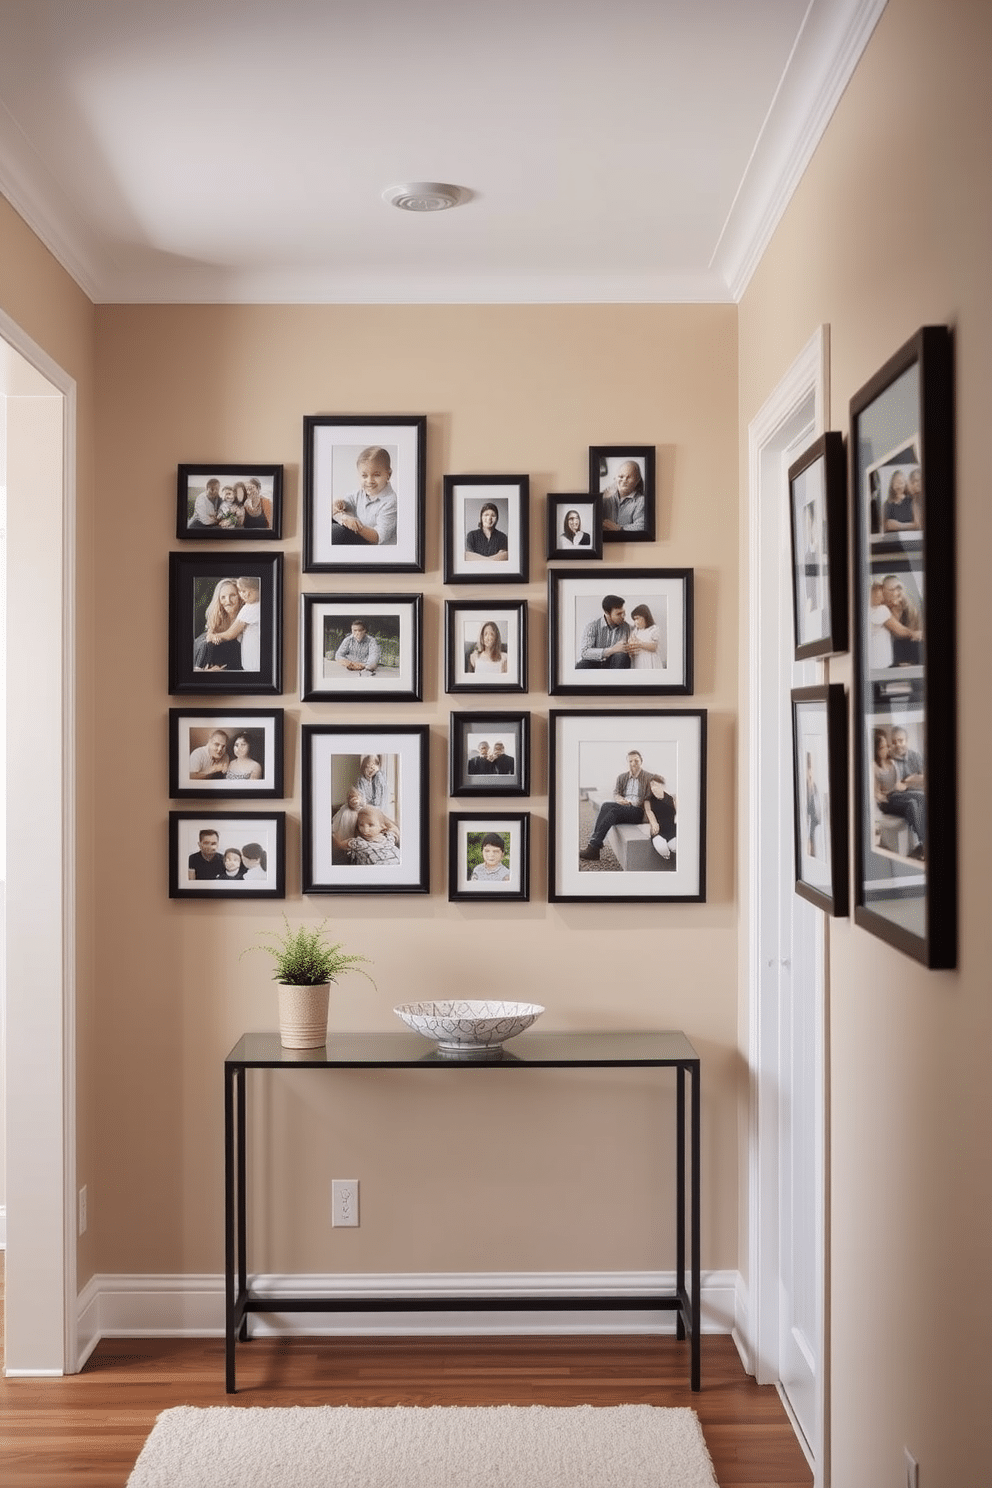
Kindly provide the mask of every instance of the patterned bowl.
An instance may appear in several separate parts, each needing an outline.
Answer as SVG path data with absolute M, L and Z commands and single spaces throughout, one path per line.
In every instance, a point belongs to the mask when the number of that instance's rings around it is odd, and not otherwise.
M 436 1043 L 439 1052 L 450 1054 L 474 1053 L 494 1049 L 528 1028 L 545 1009 L 537 1004 L 500 1001 L 473 1001 L 456 999 L 448 1001 L 424 1001 L 395 1007 L 394 1011 L 410 1028 Z

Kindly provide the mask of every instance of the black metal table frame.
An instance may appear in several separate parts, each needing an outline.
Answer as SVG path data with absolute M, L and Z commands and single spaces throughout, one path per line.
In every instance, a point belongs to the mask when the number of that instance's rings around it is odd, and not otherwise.
M 529 1034 L 516 1042 L 520 1055 L 507 1046 L 500 1057 L 470 1062 L 474 1068 L 674 1068 L 676 1072 L 676 1260 L 674 1292 L 631 1297 L 616 1293 L 578 1296 L 518 1296 L 370 1297 L 257 1296 L 249 1289 L 247 1262 L 247 1177 L 246 1082 L 248 1069 L 356 1069 L 465 1068 L 467 1061 L 424 1051 L 423 1040 L 415 1033 L 337 1035 L 327 1049 L 282 1052 L 278 1034 L 244 1034 L 225 1061 L 225 1342 L 226 1393 L 236 1393 L 235 1342 L 247 1340 L 249 1312 L 341 1312 L 658 1310 L 676 1311 L 676 1338 L 690 1340 L 690 1389 L 700 1390 L 700 1064 L 698 1055 L 683 1033 L 613 1034 Z M 686 1189 L 686 1075 L 689 1079 L 688 1161 L 688 1204 Z M 687 1221 L 689 1262 L 686 1267 Z

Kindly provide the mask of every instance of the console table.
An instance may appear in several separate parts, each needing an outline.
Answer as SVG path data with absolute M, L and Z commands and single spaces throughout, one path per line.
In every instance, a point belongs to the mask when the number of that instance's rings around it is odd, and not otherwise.
M 462 1310 L 508 1311 L 581 1310 L 675 1310 L 677 1338 L 690 1340 L 690 1381 L 693 1392 L 700 1389 L 700 1060 L 690 1041 L 680 1032 L 524 1033 L 495 1053 L 481 1058 L 448 1057 L 413 1031 L 334 1034 L 325 1047 L 312 1050 L 283 1050 L 277 1032 L 246 1033 L 225 1060 L 225 1353 L 227 1394 L 236 1392 L 235 1343 L 248 1337 L 249 1312 L 398 1312 Z M 248 1283 L 246 1081 L 250 1070 L 275 1069 L 291 1073 L 301 1069 L 421 1069 L 442 1080 L 446 1071 L 471 1067 L 479 1080 L 498 1079 L 500 1069 L 656 1068 L 676 1071 L 675 1184 L 676 1236 L 675 1290 L 638 1298 L 617 1294 L 560 1297 L 510 1296 L 334 1298 L 297 1295 L 275 1299 L 252 1294 Z

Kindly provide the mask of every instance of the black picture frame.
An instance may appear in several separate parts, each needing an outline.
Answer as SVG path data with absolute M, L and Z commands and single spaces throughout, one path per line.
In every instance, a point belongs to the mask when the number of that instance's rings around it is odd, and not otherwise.
M 834 430 L 821 435 L 788 470 L 792 567 L 793 617 L 796 660 L 812 659 L 846 651 L 848 647 L 847 544 L 847 471 L 843 435 Z
M 854 643 L 853 664 L 855 922 L 929 968 L 953 969 L 957 954 L 957 850 L 955 573 L 953 343 L 947 326 L 924 326 L 850 399 Z M 891 526 L 890 510 L 903 513 L 907 524 Z
M 656 450 L 655 446 L 618 444 L 589 446 L 589 491 L 595 495 L 600 505 L 604 543 L 654 541 L 656 525 Z M 617 480 L 622 479 L 621 467 L 629 464 L 637 466 L 640 486 L 630 493 L 617 491 Z M 616 502 L 622 502 L 632 503 L 626 508 Z
M 450 694 L 503 692 L 524 694 L 528 689 L 528 609 L 526 600 L 445 600 L 445 691 Z M 495 627 L 498 637 L 496 643 L 491 640 L 491 627 Z
M 556 568 L 548 570 L 549 644 L 549 691 L 550 695 L 633 696 L 688 695 L 693 692 L 693 569 L 616 568 L 591 570 Z M 631 656 L 613 648 L 631 643 L 637 634 L 656 649 Z M 621 599 L 622 619 L 614 625 L 605 617 L 621 612 L 612 602 Z M 643 631 L 634 629 L 644 620 Z
M 704 902 L 706 895 L 706 710 L 625 709 L 551 711 L 549 747 L 549 902 Z M 614 798 L 617 786 L 635 771 L 629 756 L 635 753 L 642 759 L 639 773 L 663 780 L 663 796 L 652 824 L 635 802 L 625 811 Z M 597 826 L 604 838 L 598 857 L 592 851 Z
M 450 813 L 448 847 L 449 881 L 448 902 L 530 902 L 530 814 L 526 813 L 477 813 Z M 500 858 L 495 857 L 495 843 L 488 839 L 502 839 L 502 849 Z
M 301 700 L 306 701 L 332 701 L 345 703 L 414 702 L 422 701 L 423 594 L 330 594 L 308 593 L 301 595 Z M 356 642 L 352 658 L 341 652 L 349 648 L 353 635 Z
M 283 553 L 255 551 L 172 552 L 169 556 L 169 694 L 219 694 L 262 695 L 282 692 L 282 630 Z M 211 612 L 220 617 L 217 605 L 244 577 L 258 579 L 258 614 L 250 624 L 257 626 L 258 637 L 249 641 L 250 627 L 237 637 L 209 650 L 205 641 Z M 196 662 L 208 656 L 223 670 L 201 669 Z M 257 666 L 241 667 L 250 643 L 250 660 L 259 662 Z M 231 624 L 236 623 L 237 613 L 231 612 Z
M 506 475 L 468 474 L 443 476 L 444 583 L 451 584 L 509 583 L 527 582 L 529 575 L 529 475 Z M 492 531 L 484 530 L 486 511 L 497 513 Z M 494 546 L 496 550 L 491 558 L 488 553 Z
M 282 538 L 283 504 L 283 465 L 246 465 L 235 461 L 224 464 L 190 463 L 177 465 L 177 540 L 270 541 Z M 257 486 L 257 496 L 247 488 Z
M 584 561 L 601 559 L 603 552 L 602 502 L 588 492 L 580 494 L 549 494 L 546 499 L 546 555 L 548 560 Z M 574 517 L 578 518 L 577 526 L 570 521 Z
M 530 714 L 526 712 L 481 712 L 451 712 L 449 724 L 449 796 L 456 797 L 485 795 L 524 796 L 530 795 Z
M 175 899 L 285 899 L 285 812 L 224 812 L 202 811 L 169 811 L 169 897 Z M 229 851 L 241 859 L 238 878 L 208 876 L 206 846 L 203 834 L 215 834 L 217 839 L 210 861 L 225 869 Z
M 793 742 L 793 794 L 795 893 L 832 916 L 842 917 L 848 914 L 848 803 L 847 696 L 842 684 L 824 684 L 791 690 Z
M 429 729 L 427 725 L 352 724 L 304 724 L 301 733 L 302 777 L 302 893 L 392 894 L 429 893 Z M 358 824 L 343 813 L 356 810 L 349 797 L 368 755 L 380 759 L 378 788 L 366 790 L 366 804 L 374 804 L 386 819 L 378 821 L 382 838 L 394 837 L 374 846 L 376 861 L 356 862 L 345 844 L 357 841 Z
M 303 571 L 310 573 L 391 573 L 424 571 L 427 415 L 318 415 L 304 416 L 303 495 Z M 389 490 L 382 495 L 383 509 L 365 524 L 366 532 L 378 531 L 382 541 L 363 540 L 360 531 L 344 536 L 358 516 L 359 477 L 357 467 L 363 456 L 385 451 L 376 468 L 389 464 Z
M 284 710 L 233 708 L 222 709 L 170 708 L 169 713 L 169 794 L 172 799 L 194 798 L 215 800 L 281 798 L 284 793 Z M 248 739 L 248 753 L 237 741 L 241 735 Z M 217 753 L 215 737 L 223 736 L 223 749 Z

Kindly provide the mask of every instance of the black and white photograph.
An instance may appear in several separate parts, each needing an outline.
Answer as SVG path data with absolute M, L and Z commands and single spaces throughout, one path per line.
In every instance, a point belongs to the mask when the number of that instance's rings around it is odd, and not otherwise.
M 848 903 L 848 877 L 847 704 L 845 690 L 840 683 L 792 689 L 795 874 L 797 894 L 833 916 L 846 916 Z
M 303 893 L 429 893 L 428 848 L 428 728 L 422 725 L 361 727 L 350 725 L 304 725 L 302 731 Z
M 529 795 L 530 733 L 530 714 L 524 713 L 482 712 L 474 713 L 452 712 L 450 716 L 449 741 L 449 792 L 450 796 L 503 795 Z
M 304 419 L 303 509 L 304 515 L 304 572 L 424 572 L 424 516 L 426 469 L 426 415 L 362 416 L 307 415 Z
M 602 445 L 589 447 L 589 491 L 599 500 L 604 542 L 641 542 L 654 540 L 656 523 L 656 451 L 654 446 L 618 445 Z
M 530 819 L 528 813 L 473 814 L 451 813 L 449 817 L 449 901 L 529 902 L 529 833 Z
M 302 700 L 311 702 L 326 699 L 356 702 L 422 701 L 422 594 L 392 594 L 328 595 L 310 593 L 301 596 Z
M 174 708 L 169 710 L 170 796 L 175 799 L 203 797 L 252 798 L 280 798 L 283 794 L 283 747 L 284 717 L 282 709 L 189 710 Z
M 586 493 L 578 495 L 548 494 L 547 499 L 546 555 L 548 560 L 565 559 L 572 561 L 601 559 L 603 546 L 602 503 Z
M 201 554 L 170 553 L 169 693 L 213 693 L 268 694 L 281 692 L 282 646 L 282 590 L 283 554 L 257 551 Z
M 946 326 L 923 326 L 850 400 L 851 489 L 853 502 L 854 722 L 854 919 L 857 924 L 930 968 L 953 969 L 957 953 L 957 821 L 953 360 L 951 334 Z
M 274 465 L 234 465 L 205 464 L 179 464 L 177 481 L 177 539 L 270 540 L 282 537 L 283 467 Z
M 174 811 L 169 813 L 169 896 L 176 899 L 209 898 L 266 898 L 281 899 L 285 897 L 285 813 L 246 812 L 242 814 Z
M 478 692 L 525 692 L 527 688 L 527 601 L 445 601 L 445 690 L 449 693 Z
M 444 523 L 444 583 L 527 582 L 529 574 L 529 477 L 525 475 L 445 475 L 443 481 Z
M 549 692 L 553 695 L 584 694 L 603 696 L 616 693 L 640 695 L 691 694 L 693 690 L 693 570 L 685 569 L 598 568 L 594 570 L 549 569 Z
M 816 440 L 788 470 L 792 559 L 795 656 L 798 661 L 828 655 L 847 650 L 847 483 L 843 435 L 830 431 Z
M 705 900 L 706 712 L 628 709 L 591 712 L 550 712 L 550 751 L 549 900 L 561 902 L 595 900 L 622 902 L 663 899 L 696 902 Z

